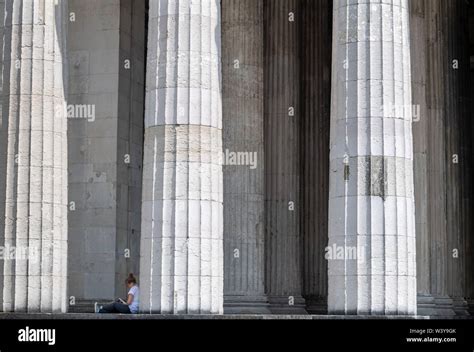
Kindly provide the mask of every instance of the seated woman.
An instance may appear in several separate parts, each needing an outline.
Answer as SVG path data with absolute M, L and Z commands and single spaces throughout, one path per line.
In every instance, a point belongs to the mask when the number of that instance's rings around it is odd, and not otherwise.
M 127 301 L 120 299 L 113 303 L 100 307 L 97 313 L 108 313 L 131 314 L 137 314 L 139 311 L 139 288 L 137 285 L 137 281 L 133 274 L 129 274 L 128 278 L 125 281 L 128 290 Z

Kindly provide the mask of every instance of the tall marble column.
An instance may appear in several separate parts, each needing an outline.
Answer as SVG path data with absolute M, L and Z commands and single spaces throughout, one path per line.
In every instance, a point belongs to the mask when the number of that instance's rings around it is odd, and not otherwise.
M 67 269 L 67 124 L 65 90 L 66 84 L 66 39 L 67 1 L 5 0 L 4 32 L 3 75 L 1 133 L 8 140 L 0 146 L 1 158 L 7 166 L 0 171 L 2 187 L 5 191 L 0 202 L 5 203 L 0 238 L 0 244 L 17 256 L 3 260 L 2 283 L 2 310 L 6 312 L 40 312 L 53 313 L 66 312 L 67 297 L 66 285 Z
M 149 12 L 148 55 L 147 67 L 142 222 L 140 273 L 141 289 L 141 310 L 147 313 L 178 314 L 219 314 L 223 312 L 223 195 L 222 162 L 221 51 L 220 0 L 215 0 L 151 0 Z
M 264 228 L 265 224 L 264 209 L 264 190 L 263 87 L 263 0 L 223 0 L 222 5 L 223 63 L 223 132 L 225 163 L 224 170 L 224 275 L 225 311 L 231 313 L 268 313 L 268 300 L 265 294 L 264 259 Z
M 300 99 L 299 24 L 302 19 L 299 0 L 267 0 L 265 4 L 265 85 L 265 136 L 266 228 L 266 285 L 272 311 L 277 313 L 298 312 L 305 313 L 302 295 L 302 285 L 301 238 L 299 216 L 302 207 L 300 200 L 300 175 L 299 130 L 301 115 Z
M 413 184 L 413 153 L 409 23 L 408 0 L 376 2 L 344 0 L 335 0 L 334 7 L 333 78 L 331 122 L 329 227 L 329 247 L 334 249 L 332 253 L 328 253 L 329 267 L 329 314 L 411 315 L 416 314 L 416 261 L 415 216 Z

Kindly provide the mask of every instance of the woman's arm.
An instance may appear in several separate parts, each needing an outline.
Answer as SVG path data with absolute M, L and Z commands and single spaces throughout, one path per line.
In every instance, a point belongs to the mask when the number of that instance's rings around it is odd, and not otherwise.
M 127 301 L 127 305 L 131 305 L 133 301 L 134 297 L 134 295 L 132 294 L 128 294 Z

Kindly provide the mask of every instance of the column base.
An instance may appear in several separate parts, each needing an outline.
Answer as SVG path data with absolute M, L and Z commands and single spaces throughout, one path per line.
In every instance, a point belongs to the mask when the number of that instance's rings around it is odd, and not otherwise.
M 301 296 L 269 296 L 270 310 L 272 314 L 285 315 L 306 315 L 309 313 L 306 309 L 306 304 L 305 299 Z
M 269 302 L 267 296 L 224 296 L 224 314 L 228 314 L 232 315 L 239 314 L 237 315 L 271 314 L 269 307 Z
M 328 304 L 327 297 L 307 296 L 305 296 L 306 304 L 306 309 L 309 314 L 314 315 L 328 315 Z
M 454 310 L 457 316 L 470 316 L 468 303 L 465 299 L 460 297 L 455 297 L 457 298 L 453 298 Z
M 418 315 L 425 316 L 469 316 L 469 306 L 465 299 L 461 298 L 454 298 L 446 296 L 418 295 Z
M 471 316 L 474 316 L 474 299 L 469 299 L 467 303 L 468 303 L 468 309 Z

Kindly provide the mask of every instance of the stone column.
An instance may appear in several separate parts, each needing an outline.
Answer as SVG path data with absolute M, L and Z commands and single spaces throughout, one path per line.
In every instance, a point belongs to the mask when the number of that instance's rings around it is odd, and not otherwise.
M 469 204 L 471 197 L 470 191 L 472 180 L 469 174 L 469 160 L 471 153 L 468 145 L 473 136 L 468 131 L 469 121 L 471 117 L 469 109 L 469 72 L 470 68 L 469 45 L 469 8 L 467 2 L 456 0 L 458 1 L 444 1 L 442 11 L 446 18 L 446 85 L 444 91 L 446 98 L 446 116 L 445 121 L 447 173 L 447 216 L 448 292 L 453 301 L 454 312 L 458 315 L 468 315 L 468 306 L 465 299 L 468 295 L 466 281 L 473 276 L 472 272 L 467 272 L 466 265 L 469 259 L 468 255 L 467 238 L 472 235 L 471 220 Z
M 0 119 L 0 245 L 4 245 L 5 239 L 5 206 L 6 184 L 7 155 L 8 147 L 8 125 L 3 117 L 3 109 L 0 109 L 1 114 Z M 4 267 L 5 261 L 0 259 L 0 301 L 2 304 L 0 307 L 0 311 L 3 311 L 3 295 Z M 0 20 L 0 64 L 2 68 L 3 66 L 4 57 L 3 52 L 3 43 L 5 24 L 3 20 Z M 5 0 L 0 0 L 0 19 L 4 19 L 5 11 Z M 0 95 L 3 101 L 3 84 L 4 78 L 2 74 L 0 74 Z
M 332 1 L 325 1 L 303 0 L 302 17 L 301 25 L 302 31 L 300 37 L 302 41 L 300 55 L 302 68 L 301 83 L 301 100 L 302 118 L 300 131 L 301 139 L 300 143 L 301 161 L 301 193 L 302 211 L 300 215 L 303 239 L 302 244 L 302 254 L 304 262 L 303 279 L 303 292 L 308 311 L 313 314 L 327 314 L 327 262 L 325 258 L 325 251 L 328 241 L 328 206 L 329 184 L 329 152 L 331 85 L 331 48 L 326 45 L 332 39 Z
M 416 261 L 415 216 L 413 188 L 413 153 L 409 23 L 408 0 L 378 2 L 338 0 L 334 3 L 333 81 L 331 123 L 330 187 L 329 216 L 329 244 L 334 250 L 328 254 L 329 264 L 329 314 L 410 315 L 416 314 Z
M 417 216 L 416 227 L 417 227 L 418 311 L 420 315 L 453 315 L 451 308 L 452 302 L 446 289 L 448 253 L 447 248 L 447 210 L 446 189 L 447 185 L 446 164 L 445 97 L 444 92 L 445 84 L 444 66 L 446 63 L 444 21 L 442 6 L 443 0 L 416 0 L 410 3 L 413 52 L 413 103 L 420 108 L 420 118 L 414 124 L 415 178 L 415 188 Z
M 413 80 L 413 101 L 419 115 L 414 124 L 415 178 L 415 194 L 417 215 L 418 311 L 420 315 L 437 315 L 446 316 L 467 313 L 465 285 L 469 275 L 466 269 L 467 258 L 469 257 L 467 239 L 470 234 L 470 217 L 467 213 L 470 208 L 471 190 L 469 183 L 469 137 L 464 131 L 469 130 L 468 126 L 461 128 L 469 119 L 469 115 L 466 111 L 468 86 L 466 87 L 469 67 L 469 59 L 463 48 L 467 41 L 463 36 L 467 31 L 461 28 L 468 22 L 463 18 L 465 2 L 459 1 L 430 0 L 412 0 L 410 4 L 411 12 Z
M 224 286 L 226 313 L 268 313 L 268 301 L 265 294 L 264 259 L 264 228 L 265 224 L 264 209 L 264 190 L 263 87 L 263 0 L 223 0 L 222 5 L 223 62 L 223 131 L 225 163 L 224 170 L 224 260 L 225 276 Z
M 418 301 L 418 314 L 425 314 L 421 308 L 424 304 L 430 304 L 433 299 L 430 295 L 430 282 L 431 276 L 429 271 L 430 251 L 430 238 L 433 233 L 429 227 L 428 218 L 430 203 L 434 209 L 444 210 L 444 205 L 433 202 L 433 198 L 429 203 L 428 181 L 431 175 L 428 171 L 429 167 L 428 139 L 429 125 L 435 122 L 436 118 L 429 118 L 429 101 L 435 94 L 427 95 L 427 87 L 429 83 L 427 73 L 428 58 L 432 60 L 437 56 L 432 52 L 427 51 L 427 33 L 431 32 L 427 26 L 426 2 L 435 4 L 436 0 L 413 0 L 409 2 L 410 8 L 410 18 L 412 53 L 412 85 L 413 103 L 418 109 L 420 116 L 413 125 L 414 143 L 414 157 L 415 167 L 414 176 L 416 213 L 417 253 L 417 279 Z M 443 146 L 445 141 L 441 138 L 437 138 L 437 143 Z M 431 35 L 436 35 L 439 33 L 436 29 Z
M 299 0 L 270 0 L 265 2 L 265 38 L 266 42 L 265 65 L 265 133 L 266 217 L 266 284 L 272 311 L 276 313 L 305 312 L 302 294 L 302 268 L 300 243 L 301 239 L 299 216 L 302 207 L 299 196 L 300 188 L 299 125 L 301 119 L 299 79 L 300 68 L 299 55 L 299 24 L 302 19 Z
M 472 180 L 474 176 L 474 144 L 472 137 L 474 134 L 474 123 L 472 118 L 467 118 L 463 127 L 467 140 L 464 145 L 466 149 L 465 155 L 467 155 L 467 169 L 465 169 L 465 179 L 467 180 L 466 187 L 467 195 L 465 199 L 465 208 L 466 214 L 464 219 L 468 218 L 467 231 L 467 235 L 465 244 L 467 261 L 466 266 L 466 288 L 470 314 L 474 316 L 474 278 L 472 274 L 474 271 L 474 236 L 468 232 L 474 225 L 474 184 L 469 180 Z M 472 62 L 470 66 L 469 80 L 470 88 L 468 91 L 469 97 L 468 107 L 470 112 L 474 111 L 474 65 Z M 470 36 L 470 52 L 471 58 L 474 54 L 474 36 Z M 472 16 L 472 7 L 469 12 L 469 16 Z
M 474 278 L 472 274 L 474 271 L 474 239 L 471 233 L 466 237 L 466 249 L 467 247 L 466 255 L 467 259 L 466 268 L 466 288 L 470 315 L 474 315 Z M 465 202 L 467 215 L 466 215 L 469 219 L 469 224 L 472 228 L 474 220 L 473 221 L 474 213 L 474 186 L 472 182 L 468 183 L 469 197 Z M 472 179 L 474 175 L 474 146 L 471 138 L 468 147 L 470 152 L 469 165 L 466 171 L 466 179 Z M 472 64 L 470 74 L 470 83 L 471 87 L 469 91 L 470 97 L 470 111 L 474 111 L 474 66 Z M 465 133 L 470 136 L 474 135 L 474 122 L 470 119 L 466 121 L 466 129 Z M 474 38 L 472 38 L 470 43 L 474 42 Z
M 220 1 L 216 0 L 193 1 L 189 0 L 150 0 L 146 94 L 145 133 L 140 275 L 141 283 L 141 310 L 147 313 L 178 314 L 218 314 L 223 312 L 223 215 L 221 74 L 220 54 L 221 50 Z
M 5 202 L 1 246 L 16 249 L 17 259 L 4 261 L 2 283 L 2 309 L 6 312 L 38 312 L 53 313 L 66 312 L 67 244 L 67 126 L 65 90 L 66 37 L 67 1 L 6 0 L 5 4 L 4 33 L 2 115 L 1 124 L 2 134 L 9 136 L 5 148 L 0 149 L 6 162 L 5 179 L 5 198 L 0 202 Z

